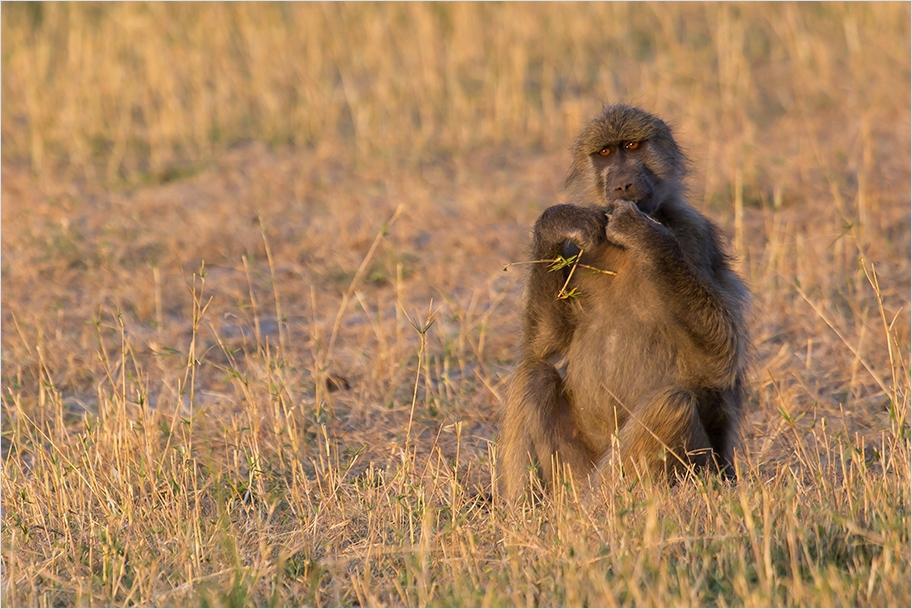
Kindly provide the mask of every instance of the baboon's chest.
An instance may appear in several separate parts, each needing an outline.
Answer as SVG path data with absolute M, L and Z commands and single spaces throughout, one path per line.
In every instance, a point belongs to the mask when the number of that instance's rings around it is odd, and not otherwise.
M 584 421 L 589 430 L 581 429 L 585 435 L 600 437 L 613 431 L 616 423 L 624 424 L 627 410 L 664 387 L 671 385 L 678 374 L 678 341 L 672 336 L 677 331 L 662 310 L 650 306 L 649 298 L 637 299 L 637 286 L 619 282 L 612 288 L 627 288 L 628 295 L 610 290 L 602 295 L 602 299 L 594 299 L 583 305 L 568 353 L 564 382 L 575 419 Z

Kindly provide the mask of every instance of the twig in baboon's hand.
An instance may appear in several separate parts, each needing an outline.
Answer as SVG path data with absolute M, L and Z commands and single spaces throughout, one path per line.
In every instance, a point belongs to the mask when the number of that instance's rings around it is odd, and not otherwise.
M 504 266 L 504 271 L 507 271 L 510 266 L 521 264 L 549 264 L 549 272 L 556 271 L 572 266 L 566 280 L 557 295 L 557 299 L 563 300 L 570 298 L 577 298 L 581 293 L 578 288 L 574 287 L 568 292 L 566 288 L 577 267 L 583 268 L 593 272 L 613 276 L 617 276 L 616 272 L 591 266 L 580 262 L 583 252 L 582 250 L 577 254 L 567 257 L 559 254 L 555 259 L 547 260 L 538 260 L 509 263 Z
M 572 265 L 564 283 L 558 293 L 557 298 L 561 300 L 578 297 L 580 293 L 576 286 L 567 293 L 566 289 L 579 263 L 584 250 L 580 250 L 578 254 L 574 255 L 569 258 L 565 258 L 559 255 L 557 261 L 548 271 L 554 271 L 564 267 L 572 261 Z
M 599 268 L 579 262 L 578 265 L 579 267 L 590 271 L 596 273 L 603 274 L 611 276 L 616 276 L 617 272 Z
M 574 299 L 579 297 L 581 295 L 581 291 L 576 287 L 574 287 L 568 292 L 562 289 L 557 296 L 558 301 L 559 300 Z
M 574 263 L 577 255 L 567 258 L 560 256 L 554 259 L 545 260 L 522 261 L 505 264 L 503 270 L 507 271 L 511 266 L 525 264 L 548 264 L 553 266 L 548 270 L 555 271 Z M 617 272 L 599 268 L 579 262 L 578 266 L 593 272 L 612 276 L 616 276 Z
M 564 268 L 573 264 L 574 269 L 579 261 L 579 254 L 574 254 L 574 255 L 567 257 L 560 255 L 554 260 L 549 268 L 549 272 L 553 272 Z

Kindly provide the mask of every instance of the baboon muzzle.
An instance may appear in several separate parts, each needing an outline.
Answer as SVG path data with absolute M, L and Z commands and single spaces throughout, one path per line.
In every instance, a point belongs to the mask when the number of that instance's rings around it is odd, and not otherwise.
M 606 185 L 606 197 L 607 201 L 626 200 L 638 204 L 649 200 L 653 194 L 653 190 L 649 183 L 642 176 L 632 172 L 625 171 L 611 176 Z

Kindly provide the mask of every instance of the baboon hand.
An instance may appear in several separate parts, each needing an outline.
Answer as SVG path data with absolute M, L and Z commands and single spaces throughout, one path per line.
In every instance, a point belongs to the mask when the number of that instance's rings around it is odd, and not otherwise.
M 550 207 L 543 212 L 536 223 L 534 230 L 535 245 L 540 254 L 547 256 L 557 247 L 561 246 L 561 252 L 565 255 L 578 253 L 579 250 L 590 251 L 605 241 L 605 230 L 608 220 L 604 212 L 599 209 L 563 204 Z
M 623 200 L 617 200 L 608 203 L 608 222 L 605 230 L 605 234 L 608 241 L 624 248 L 636 251 L 646 251 L 654 244 L 675 242 L 672 233 L 660 223 L 640 210 L 634 202 Z

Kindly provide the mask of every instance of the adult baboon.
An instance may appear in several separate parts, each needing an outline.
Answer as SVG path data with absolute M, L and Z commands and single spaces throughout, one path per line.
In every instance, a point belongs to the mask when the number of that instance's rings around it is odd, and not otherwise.
M 532 264 L 526 288 L 521 361 L 509 384 L 502 424 L 499 464 L 502 491 L 509 502 L 523 495 L 532 466 L 546 484 L 555 479 L 554 462 L 569 468 L 577 482 L 597 483 L 615 453 L 628 470 L 671 475 L 689 465 L 718 467 L 726 476 L 733 476 L 732 453 L 740 438 L 739 423 L 745 394 L 749 339 L 745 318 L 749 295 L 723 253 L 716 227 L 686 202 L 682 184 L 686 161 L 666 124 L 657 117 L 623 104 L 606 107 L 582 129 L 572 149 L 573 162 L 564 183 L 574 203 L 549 207 L 534 226 L 532 261 L 547 261 L 578 255 L 577 264 L 617 272 L 614 276 L 568 265 L 554 272 L 547 264 Z M 615 433 L 619 450 L 610 450 Z

